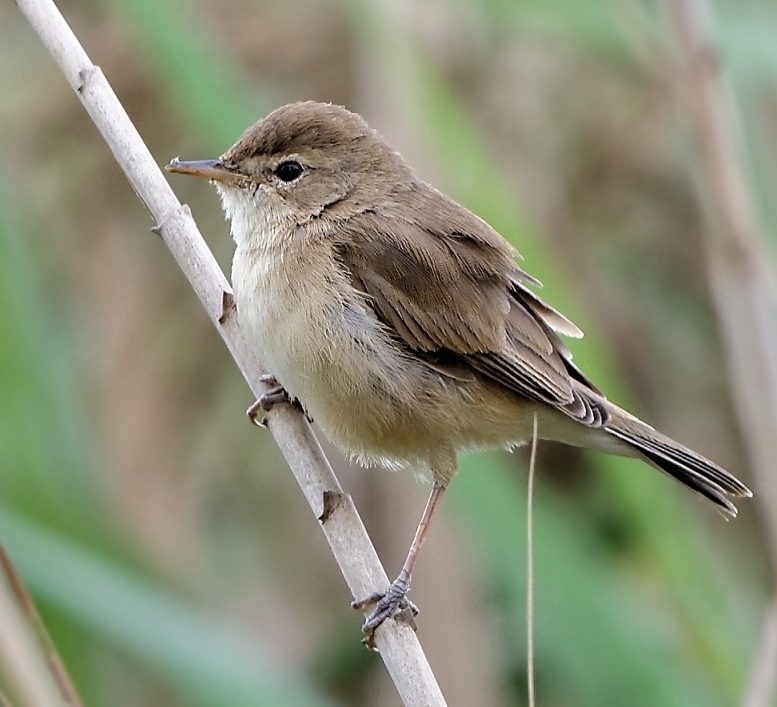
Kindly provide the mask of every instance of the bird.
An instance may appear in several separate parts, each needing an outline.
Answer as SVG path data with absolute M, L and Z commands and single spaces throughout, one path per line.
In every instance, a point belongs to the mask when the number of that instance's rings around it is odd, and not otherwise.
M 252 417 L 282 400 L 297 401 L 335 446 L 362 464 L 414 469 L 432 476 L 433 488 L 402 570 L 386 591 L 352 602 L 355 608 L 370 611 L 362 627 L 367 645 L 373 649 L 375 632 L 386 619 L 418 612 L 407 598 L 412 571 L 436 508 L 457 471 L 460 452 L 521 446 L 531 440 L 535 424 L 539 438 L 642 460 L 708 499 L 728 518 L 738 511 L 729 497 L 749 497 L 753 493 L 731 473 L 661 433 L 609 400 L 575 364 L 562 336 L 580 338 L 581 330 L 535 292 L 541 283 L 518 265 L 519 252 L 485 221 L 420 178 L 404 158 L 359 115 L 335 104 L 306 101 L 282 106 L 248 128 L 235 144 L 217 159 L 169 162 L 168 171 L 208 179 L 217 189 L 235 244 L 231 275 L 238 320 L 270 374 L 273 387 L 249 409 Z

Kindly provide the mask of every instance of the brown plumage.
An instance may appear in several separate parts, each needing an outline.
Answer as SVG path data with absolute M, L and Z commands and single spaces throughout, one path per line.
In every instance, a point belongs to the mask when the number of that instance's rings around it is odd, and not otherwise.
M 238 316 L 271 372 L 290 395 L 298 399 L 336 445 L 363 461 L 429 468 L 436 487 L 403 571 L 365 626 L 369 632 L 401 606 L 415 555 L 439 496 L 457 470 L 456 453 L 466 449 L 517 446 L 530 440 L 535 415 L 540 437 L 641 459 L 686 484 L 733 517 L 737 511 L 727 496 L 750 496 L 749 490 L 735 477 L 702 456 L 664 436 L 610 402 L 575 366 L 559 335 L 582 336 L 578 328 L 529 289 L 540 284 L 516 265 L 517 251 L 484 221 L 415 176 L 411 168 L 361 117 L 340 107 L 309 102 L 284 106 L 254 125 L 218 160 L 170 164 L 170 170 L 211 178 L 217 187 L 237 246 L 232 266 Z

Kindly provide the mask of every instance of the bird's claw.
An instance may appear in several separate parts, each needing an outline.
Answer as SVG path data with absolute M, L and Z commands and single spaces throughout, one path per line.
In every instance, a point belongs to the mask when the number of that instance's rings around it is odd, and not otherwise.
M 265 374 L 260 377 L 261 382 L 266 384 L 271 387 L 266 391 L 246 410 L 246 414 L 251 422 L 260 427 L 267 427 L 267 422 L 266 413 L 270 411 L 276 404 L 283 403 L 288 403 L 302 409 L 301 405 L 297 399 L 292 399 L 282 385 L 270 374 Z M 313 422 L 312 418 L 305 413 L 309 422 Z
M 256 425 L 262 427 L 267 426 L 265 413 L 272 409 L 273 406 L 282 402 L 290 402 L 290 399 L 286 391 L 271 374 L 266 374 L 261 376 L 260 381 L 271 387 L 266 391 L 247 409 L 246 414 L 251 422 Z
M 354 601 L 351 605 L 355 610 L 362 611 L 371 606 L 375 607 L 361 626 L 364 637 L 362 641 L 371 651 L 377 651 L 375 640 L 375 633 L 377 629 L 386 619 L 393 618 L 408 624 L 415 631 L 416 625 L 414 617 L 418 615 L 419 611 L 415 604 L 408 599 L 406 595 L 409 589 L 409 581 L 400 576 L 389 587 L 385 592 L 377 592 L 363 599 Z

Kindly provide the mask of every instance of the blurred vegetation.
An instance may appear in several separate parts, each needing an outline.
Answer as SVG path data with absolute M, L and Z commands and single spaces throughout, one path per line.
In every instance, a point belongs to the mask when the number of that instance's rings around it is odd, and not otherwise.
M 269 436 L 252 430 L 241 415 L 251 395 L 89 120 L 22 16 L 7 2 L 0 9 L 0 290 L 0 536 L 30 587 L 87 705 L 398 705 L 379 660 L 359 645 L 359 619 L 318 528 Z M 317 0 L 186 2 L 182 0 L 64 0 L 59 5 L 95 63 L 102 67 L 157 159 L 216 157 L 252 122 L 280 103 L 309 98 L 341 103 L 364 114 L 423 174 L 495 225 L 524 255 L 526 268 L 547 284 L 542 295 L 582 326 L 588 336 L 572 345 L 578 363 L 611 397 L 748 480 L 702 265 L 701 228 L 687 134 L 672 95 L 672 43 L 659 6 L 649 2 L 466 0 L 420 3 Z M 541 704 L 561 706 L 712 707 L 736 703 L 746 680 L 768 589 L 758 524 L 748 503 L 733 524 L 643 464 L 542 444 L 536 519 L 538 692 Z M 422 609 L 419 634 L 450 705 L 525 705 L 525 454 L 468 456 L 416 570 L 412 595 Z M 744 152 L 767 236 L 777 234 L 774 194 L 777 186 L 777 14 L 769 1 L 720 2 L 715 6 L 723 63 L 740 109 Z M 360 509 L 391 576 L 398 570 L 427 494 L 410 476 L 354 469 L 332 451 L 333 462 Z M 216 198 L 206 185 L 177 179 L 175 189 L 192 208 L 221 265 L 228 269 L 231 246 Z

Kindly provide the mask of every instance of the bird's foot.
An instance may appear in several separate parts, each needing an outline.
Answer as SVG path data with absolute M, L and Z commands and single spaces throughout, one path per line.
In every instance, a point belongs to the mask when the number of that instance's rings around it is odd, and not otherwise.
M 273 406 L 282 402 L 291 402 L 287 392 L 272 375 L 266 374 L 261 376 L 260 381 L 271 387 L 266 391 L 247 409 L 246 414 L 251 422 L 256 425 L 262 427 L 267 426 L 265 413 L 272 409 Z
M 377 651 L 375 640 L 375 631 L 386 619 L 393 618 L 405 622 L 415 631 L 416 625 L 414 618 L 419 612 L 418 608 L 406 597 L 409 587 L 409 577 L 402 573 L 391 584 L 386 592 L 377 592 L 366 598 L 352 602 L 351 606 L 358 611 L 362 611 L 368 607 L 374 606 L 373 610 L 366 619 L 362 626 L 364 637 L 362 641 L 370 650 Z
M 290 398 L 287 392 L 271 374 L 265 374 L 260 377 L 260 381 L 271 387 L 265 392 L 246 410 L 246 414 L 251 422 L 260 427 L 267 427 L 267 422 L 266 413 L 270 411 L 276 404 L 283 403 L 288 403 L 302 409 L 302 407 L 298 400 Z M 306 415 L 309 422 L 313 420 Z

